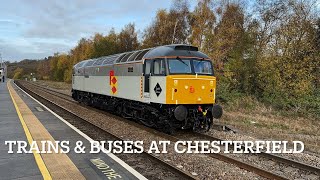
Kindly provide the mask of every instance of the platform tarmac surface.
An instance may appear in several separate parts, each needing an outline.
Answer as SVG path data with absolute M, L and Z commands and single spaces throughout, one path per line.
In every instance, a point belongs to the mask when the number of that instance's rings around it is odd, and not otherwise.
M 8 179 L 16 179 L 20 178 L 29 179 L 41 179 L 42 177 L 41 173 L 37 165 L 33 154 L 8 154 L 8 148 L 5 144 L 5 141 L 27 141 L 27 139 L 20 121 L 9 93 L 6 83 L 1 82 L 0 85 L 0 147 L 0 172 L 1 178 Z
M 90 148 L 90 142 L 86 138 L 79 134 L 78 130 L 74 130 L 74 127 L 69 126 L 56 116 L 16 86 L 12 80 L 7 83 L 0 83 L 0 179 L 91 179 L 145 179 L 142 175 L 133 169 L 124 162 L 116 157 L 112 154 L 106 154 L 102 153 L 96 154 L 90 154 L 88 150 L 83 154 L 74 153 L 74 149 L 77 141 L 82 141 L 85 147 Z M 65 154 L 61 153 L 41 154 L 34 152 L 30 154 L 16 154 L 16 147 L 13 154 L 8 154 L 8 145 L 5 145 L 5 141 L 25 141 L 30 143 L 34 141 L 40 142 L 41 140 L 56 141 L 69 141 L 70 152 Z

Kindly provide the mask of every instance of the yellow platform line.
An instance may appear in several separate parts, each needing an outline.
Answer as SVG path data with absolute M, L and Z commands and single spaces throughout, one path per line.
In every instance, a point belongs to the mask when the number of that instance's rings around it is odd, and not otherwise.
M 25 133 L 30 146 L 32 145 L 33 139 L 31 134 L 24 120 L 24 119 L 21 114 L 20 109 L 19 109 L 15 100 L 13 97 L 12 93 L 9 87 L 9 83 L 12 81 L 10 79 L 7 83 L 7 86 L 9 93 L 14 105 L 19 118 Z M 33 149 L 33 154 L 39 169 L 42 175 L 45 180 L 51 180 L 52 178 L 42 158 L 40 154 L 36 153 L 35 149 L 34 151 Z

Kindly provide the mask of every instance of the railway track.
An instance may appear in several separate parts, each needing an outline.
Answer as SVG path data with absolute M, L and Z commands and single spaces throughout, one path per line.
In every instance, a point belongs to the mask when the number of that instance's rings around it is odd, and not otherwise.
M 249 164 L 227 156 L 222 154 L 207 154 L 209 157 L 221 160 L 222 161 L 233 164 L 239 167 L 248 171 L 253 172 L 263 177 L 271 179 L 289 179 L 283 176 L 258 167 L 254 165 Z M 320 169 L 306 164 L 289 159 L 272 154 L 261 152 L 263 153 L 257 155 L 270 159 L 278 163 L 281 163 L 314 173 L 319 175 Z M 192 139 L 202 140 L 217 141 L 224 141 L 221 139 L 204 134 L 194 133 L 183 133 L 183 135 L 177 134 L 179 135 L 173 136 L 167 135 L 152 129 L 148 129 L 148 131 L 158 135 L 163 136 L 171 141 L 176 142 L 181 140 Z M 65 94 L 54 90 L 31 83 L 34 86 L 40 89 L 45 92 L 56 96 L 67 101 L 73 101 L 70 95 Z M 180 170 L 166 162 L 163 161 L 155 156 L 152 158 L 156 158 L 159 162 L 164 163 L 168 166 L 175 169 L 179 171 L 178 173 L 184 173 Z M 141 125 L 131 121 L 129 123 L 140 128 L 147 129 Z M 188 178 L 193 178 L 195 177 L 188 173 Z M 86 106 L 85 107 L 95 110 L 100 111 L 100 110 Z M 41 96 L 37 94 L 36 95 L 40 97 L 44 99 L 46 98 Z M 123 118 L 119 118 L 116 118 L 123 121 Z M 125 120 L 126 122 L 129 120 Z M 68 111 L 67 109 L 64 110 Z M 82 117 L 77 117 L 80 118 Z
M 264 169 L 258 167 L 242 161 L 238 160 L 234 158 L 229 157 L 220 153 L 208 153 L 210 154 L 205 154 L 212 158 L 218 159 L 227 163 L 233 164 L 241 168 L 246 170 L 257 174 L 263 177 L 270 179 L 283 179 L 281 180 L 289 179 L 285 177 Z M 172 136 L 168 135 L 168 138 L 172 141 L 174 142 L 181 141 L 191 140 L 191 138 L 186 138 L 183 136 L 176 134 L 178 135 Z M 194 138 L 194 136 L 192 136 L 190 137 Z
M 93 139 L 97 141 L 103 140 L 107 140 L 105 138 L 101 139 L 91 137 L 93 136 L 92 131 L 98 131 L 99 137 L 104 136 L 100 134 L 104 134 L 107 138 L 108 140 L 112 139 L 113 140 L 118 140 L 123 141 L 127 140 L 114 134 L 101 129 L 93 124 L 90 123 L 79 116 L 75 113 L 43 96 L 26 88 L 19 83 L 20 82 L 15 82 L 17 86 L 18 86 L 29 94 L 31 95 L 41 102 L 42 102 L 50 108 L 54 108 L 56 113 L 57 108 L 58 110 L 59 108 L 59 115 L 65 119 L 70 123 L 79 129 Z M 152 154 L 151 154 L 144 152 L 140 155 L 145 156 L 142 158 L 138 158 L 141 160 L 146 158 L 151 161 L 156 163 L 163 167 L 170 172 L 176 175 L 176 179 L 190 179 L 194 180 L 198 178 L 194 176 L 187 172 L 185 172 L 178 168 L 164 161 Z M 51 94 L 54 95 L 58 94 L 63 95 L 59 98 L 62 98 L 65 94 L 51 90 L 47 88 L 44 88 L 40 86 L 34 86 L 43 90 L 43 89 L 47 89 L 44 91 L 51 91 Z M 90 129 L 90 128 L 94 128 L 95 130 Z M 136 156 L 139 154 L 133 154 Z M 69 98 L 64 98 L 65 100 Z M 78 122 L 81 121 L 80 123 Z
M 262 157 L 268 160 L 272 160 L 278 163 L 286 164 L 288 166 L 292 166 L 292 167 L 307 171 L 315 174 L 320 175 L 320 169 L 316 167 L 300 162 L 290 159 L 273 154 L 269 153 L 266 153 L 262 151 L 259 153 L 253 154 Z M 205 134 L 199 133 L 184 133 L 182 134 L 177 134 L 178 139 L 190 140 L 206 141 L 227 141 L 222 139 Z M 251 170 L 256 171 L 260 174 L 265 172 L 258 170 L 260 169 L 253 169 Z M 231 145 L 229 145 L 229 150 L 233 149 L 234 147 Z M 243 150 L 246 148 L 243 146 L 241 146 L 241 149 Z M 253 167 L 247 166 L 245 167 L 247 168 L 251 168 Z M 254 147 L 253 150 L 255 151 Z
M 67 100 L 69 100 L 73 101 L 72 97 L 71 96 L 71 95 L 57 91 L 58 90 L 53 90 L 53 89 L 42 86 L 35 83 L 29 82 L 31 85 L 32 83 L 32 85 L 44 90 L 46 92 L 53 95 L 58 95 L 58 96 Z
M 293 166 L 293 167 L 301 169 L 320 175 L 320 168 L 315 167 L 307 164 L 290 159 L 276 155 L 276 154 L 267 153 L 263 151 L 260 151 L 262 152 L 255 155 L 261 156 L 266 158 L 271 159 L 279 163 L 281 163 Z M 200 140 L 219 141 L 223 141 L 225 140 L 215 137 L 205 134 L 196 133 L 194 134 L 188 134 L 190 138 L 191 137 L 196 138 L 200 138 Z M 232 149 L 233 147 L 234 146 L 229 146 L 229 149 Z M 241 146 L 241 149 L 244 150 L 244 146 Z M 254 151 L 256 150 L 254 149 L 253 149 Z

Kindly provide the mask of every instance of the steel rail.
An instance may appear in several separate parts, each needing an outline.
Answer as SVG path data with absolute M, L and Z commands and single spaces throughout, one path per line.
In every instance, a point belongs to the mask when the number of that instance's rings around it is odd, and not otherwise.
M 261 156 L 265 156 L 263 157 L 268 158 L 278 162 L 278 163 L 282 163 L 293 166 L 297 168 L 301 169 L 318 174 L 319 176 L 320 174 L 320 168 L 313 166 L 300 162 L 290 159 L 273 154 L 264 152 L 264 151 L 259 152 L 261 153 L 256 153 L 256 155 Z M 193 134 L 198 136 L 198 137 L 206 139 L 210 141 L 225 141 L 225 140 L 215 137 L 205 134 L 197 133 Z M 241 146 L 241 149 L 244 150 L 245 146 Z M 233 147 L 231 144 L 228 149 L 233 148 Z M 253 150 L 255 151 L 254 147 Z

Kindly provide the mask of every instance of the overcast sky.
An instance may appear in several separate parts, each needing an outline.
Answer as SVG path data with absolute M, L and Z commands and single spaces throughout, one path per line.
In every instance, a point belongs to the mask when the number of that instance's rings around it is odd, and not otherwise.
M 124 25 L 134 21 L 136 28 L 142 32 L 144 28 L 150 24 L 155 15 L 157 10 L 161 8 L 170 8 L 171 4 L 171 0 L 90 0 L 10 0 L 8 1 L 2 1 L 0 7 L 0 51 L 3 59 L 12 61 L 26 59 L 40 59 L 51 55 L 55 52 L 67 52 L 76 45 L 80 38 L 83 37 L 89 38 L 96 32 L 106 34 L 113 26 L 118 33 Z M 191 8 L 195 5 L 191 3 Z

